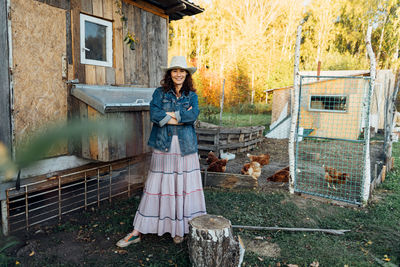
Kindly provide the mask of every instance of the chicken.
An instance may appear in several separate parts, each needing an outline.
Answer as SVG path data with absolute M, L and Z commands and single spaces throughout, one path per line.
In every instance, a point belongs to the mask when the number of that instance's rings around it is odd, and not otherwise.
M 252 155 L 248 153 L 247 156 L 252 162 L 258 162 L 261 166 L 261 167 L 265 165 L 269 164 L 270 155 L 268 154 L 263 154 L 256 156 L 258 155 Z
M 256 162 L 257 161 L 252 161 L 252 162 L 244 164 L 244 165 L 241 170 L 242 175 L 243 174 L 252 176 L 254 179 L 258 179 L 258 178 L 261 174 L 261 167 L 260 163 Z
M 276 172 L 271 176 L 267 178 L 267 181 L 278 182 L 285 183 L 289 182 L 290 173 L 289 168 L 290 167 L 286 167 L 286 168 L 280 170 Z
M 209 165 L 214 162 L 219 160 L 218 157 L 216 157 L 214 153 L 212 152 L 214 151 L 210 151 L 208 154 L 207 161 L 206 161 L 208 165 Z
M 347 179 L 349 178 L 349 175 L 346 173 L 337 171 L 335 168 L 324 166 L 325 172 L 325 179 L 328 183 L 328 187 L 330 187 L 330 183 L 343 184 L 345 184 Z M 336 189 L 334 186 L 333 184 L 333 188 Z
M 207 171 L 214 172 L 225 172 L 226 168 L 226 165 L 228 161 L 227 159 L 218 159 L 217 157 L 217 160 L 213 162 L 208 166 Z

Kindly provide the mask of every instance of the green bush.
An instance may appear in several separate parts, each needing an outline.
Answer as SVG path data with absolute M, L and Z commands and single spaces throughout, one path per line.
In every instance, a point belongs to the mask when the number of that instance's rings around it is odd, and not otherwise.
M 200 106 L 200 120 L 202 120 L 210 123 L 214 123 L 214 124 L 218 122 L 218 117 L 220 110 L 219 108 L 211 105 L 203 105 L 205 106 Z
M 248 103 L 244 103 L 246 104 L 241 104 L 227 108 L 224 109 L 224 112 L 234 113 L 245 114 L 269 114 L 271 111 L 271 104 L 259 103 L 252 104 Z

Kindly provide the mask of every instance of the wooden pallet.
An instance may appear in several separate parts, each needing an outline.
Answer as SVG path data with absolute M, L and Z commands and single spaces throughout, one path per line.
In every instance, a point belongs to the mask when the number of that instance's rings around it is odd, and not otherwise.
M 255 147 L 262 141 L 264 137 L 263 134 L 264 126 L 260 126 L 240 127 L 234 128 L 220 127 L 208 124 L 207 123 L 207 128 L 203 127 L 200 123 L 200 125 L 196 130 L 198 142 L 198 148 L 200 157 L 206 156 L 209 151 L 214 151 L 217 155 L 220 150 L 233 153 L 249 151 Z

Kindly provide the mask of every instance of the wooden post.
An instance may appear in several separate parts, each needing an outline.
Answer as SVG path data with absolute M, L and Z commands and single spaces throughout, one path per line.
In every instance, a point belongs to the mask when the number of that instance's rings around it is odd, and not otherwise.
M 2 231 L 5 236 L 7 236 L 9 234 L 8 221 L 8 216 L 7 201 L 5 200 L 1 200 L 1 207 L 2 221 Z
M 364 106 L 365 118 L 365 125 L 364 132 L 366 144 L 365 152 L 364 173 L 364 181 L 362 191 L 362 201 L 365 206 L 369 198 L 371 177 L 370 170 L 370 149 L 369 145 L 370 139 L 370 133 L 369 116 L 370 106 Z M 371 40 L 372 26 L 370 21 L 367 31 L 366 40 L 365 38 L 367 51 L 370 59 L 370 75 L 371 79 L 370 83 L 370 87 L 368 93 L 370 97 L 374 90 L 376 73 L 376 64 L 375 55 L 372 49 Z M 369 105 L 369 101 L 364 101 L 364 105 Z
M 394 166 L 391 164 L 392 154 L 392 140 L 393 128 L 395 127 L 396 121 L 395 119 L 396 109 L 395 103 L 399 89 L 400 85 L 400 70 L 397 74 L 395 86 L 392 95 L 387 97 L 390 98 L 386 102 L 385 112 L 386 112 L 384 128 L 384 136 L 385 134 L 384 141 L 384 142 L 385 163 L 387 167 L 387 170 L 389 170 Z
M 220 143 L 220 129 L 222 126 L 222 117 L 224 102 L 224 92 L 225 80 L 224 78 L 222 88 L 222 92 L 220 104 L 220 111 L 219 122 L 219 126 L 217 130 L 216 143 L 215 142 L 216 148 L 216 156 L 219 157 L 220 155 L 219 147 Z
M 302 26 L 306 20 L 303 19 L 298 26 L 297 31 L 295 50 L 294 71 L 294 84 L 293 89 L 291 92 L 291 123 L 289 139 L 289 160 L 290 172 L 289 187 L 289 191 L 292 195 L 294 192 L 295 166 L 295 157 L 294 150 L 295 138 L 297 138 L 296 130 L 296 126 L 298 114 L 299 96 L 299 89 L 300 91 L 299 85 L 300 81 L 299 66 L 300 51 L 301 39 Z
M 189 239 L 188 243 L 190 259 L 193 267 L 207 267 L 211 266 L 232 267 L 240 266 L 244 255 L 244 249 L 238 239 L 233 236 L 231 222 L 227 219 L 221 216 L 211 215 L 203 215 L 193 219 L 189 223 Z
M 319 81 L 319 79 L 321 68 L 321 61 L 318 61 L 317 72 L 317 76 L 318 76 L 317 80 Z

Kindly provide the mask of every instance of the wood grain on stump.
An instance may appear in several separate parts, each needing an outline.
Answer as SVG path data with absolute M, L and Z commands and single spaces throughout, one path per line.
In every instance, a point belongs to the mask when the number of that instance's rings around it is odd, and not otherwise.
M 237 238 L 233 236 L 232 231 L 231 222 L 227 219 L 221 216 L 211 215 L 204 215 L 195 218 L 189 222 L 189 240 L 188 242 L 190 259 L 192 263 L 192 266 L 198 267 L 213 266 L 233 267 L 240 266 L 242 259 L 243 259 L 244 249 L 239 243 Z

